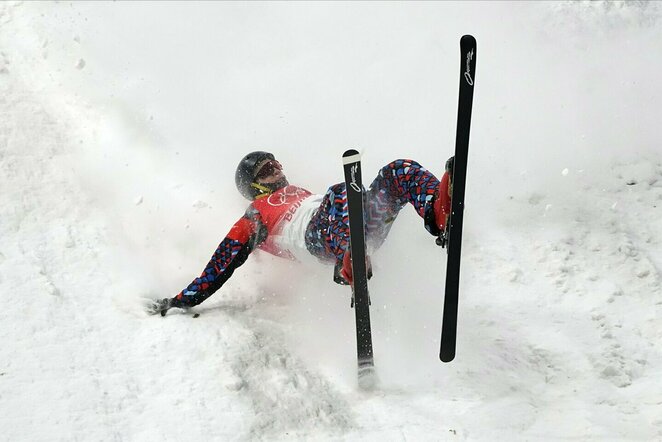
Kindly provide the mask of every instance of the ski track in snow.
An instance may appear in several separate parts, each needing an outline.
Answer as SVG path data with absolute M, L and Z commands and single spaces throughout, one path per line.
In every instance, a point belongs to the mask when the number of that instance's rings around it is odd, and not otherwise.
M 658 379 L 662 364 L 662 297 L 662 216 L 662 159 L 658 156 L 613 163 L 610 170 L 593 175 L 573 171 L 564 179 L 575 192 L 552 195 L 541 189 L 500 201 L 491 229 L 466 232 L 457 360 L 441 368 L 436 358 L 424 358 L 421 348 L 401 348 L 388 312 L 375 311 L 375 341 L 377 362 L 402 360 L 397 367 L 419 377 L 410 385 L 401 384 L 392 367 L 376 367 L 386 377 L 374 393 L 361 392 L 344 376 L 330 374 L 344 366 L 340 363 L 321 368 L 292 346 L 298 332 L 282 321 L 301 305 L 291 299 L 279 306 L 250 300 L 241 284 L 193 310 L 199 317 L 172 310 L 167 318 L 148 317 L 139 312 L 139 293 L 126 293 L 138 277 L 111 264 L 129 254 L 111 233 L 113 221 L 97 210 L 99 202 L 75 178 L 81 150 L 95 145 L 94 111 L 69 96 L 51 102 L 44 90 L 35 90 L 29 70 L 56 57 L 46 38 L 40 41 L 36 60 L 9 45 L 0 50 L 0 283 L 4 303 L 0 313 L 0 423 L 3 440 L 512 440 L 516 439 L 662 440 L 662 389 Z M 0 26 L 22 32 L 21 3 L 0 4 Z M 423 259 L 431 259 L 440 252 L 429 242 L 415 252 Z M 434 275 L 421 277 L 419 283 L 431 293 L 440 290 Z M 80 71 L 90 67 L 80 56 L 73 57 L 69 68 Z M 311 328 L 328 342 L 338 331 Z M 424 316 L 427 307 L 414 306 L 411 321 Z M 400 354 L 385 356 L 388 338 Z M 467 227 L 481 215 L 467 210 Z M 340 357 L 335 348 L 328 348 L 329 357 Z M 388 269 L 374 278 L 392 277 Z M 1 42 L 11 40 L 0 28 Z M 374 295 L 376 306 L 386 301 Z M 325 303 L 305 301 L 318 308 Z
M 218 308 L 230 314 L 233 328 L 240 330 L 239 337 L 232 339 L 226 360 L 234 375 L 227 385 L 229 389 L 239 391 L 251 400 L 253 418 L 247 435 L 252 439 L 268 439 L 276 437 L 300 438 L 313 431 L 320 435 L 342 434 L 353 426 L 353 418 L 348 403 L 325 378 L 307 368 L 303 362 L 285 346 L 280 324 L 252 313 L 250 307 L 236 304 L 223 304 L 208 308 L 199 307 L 194 310 L 204 316 L 213 315 Z

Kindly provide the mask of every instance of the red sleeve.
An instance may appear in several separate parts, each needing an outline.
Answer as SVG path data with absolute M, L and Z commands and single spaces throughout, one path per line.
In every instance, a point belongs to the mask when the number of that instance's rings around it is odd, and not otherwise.
M 238 241 L 242 243 L 248 243 L 250 236 L 254 234 L 256 229 L 256 226 L 254 222 L 245 217 L 241 217 L 232 227 L 226 237 L 230 239 Z

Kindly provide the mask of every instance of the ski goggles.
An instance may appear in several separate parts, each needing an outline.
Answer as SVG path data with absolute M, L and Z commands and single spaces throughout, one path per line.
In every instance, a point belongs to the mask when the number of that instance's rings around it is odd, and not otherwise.
M 278 161 L 274 160 L 268 160 L 259 168 L 254 177 L 254 179 L 262 179 L 266 178 L 270 176 L 277 170 L 282 171 L 282 165 Z

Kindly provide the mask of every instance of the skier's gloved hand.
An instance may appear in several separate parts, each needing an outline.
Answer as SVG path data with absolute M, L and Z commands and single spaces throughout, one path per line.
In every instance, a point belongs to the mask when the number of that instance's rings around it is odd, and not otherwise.
M 171 298 L 165 298 L 158 300 L 153 300 L 147 307 L 147 313 L 154 315 L 160 313 L 163 317 L 171 307 Z
M 341 260 L 337 261 L 334 267 L 334 273 L 333 278 L 334 282 L 340 285 L 349 285 L 349 282 L 342 275 L 343 262 L 344 261 Z
M 160 313 L 161 316 L 165 316 L 170 308 L 177 307 L 181 307 L 180 302 L 175 298 L 165 298 L 160 300 L 154 300 L 147 308 L 148 313 L 154 315 Z
M 348 249 L 345 253 L 343 259 L 343 263 L 342 268 L 340 273 L 341 275 L 349 285 L 353 285 L 353 273 L 352 264 L 351 251 Z M 372 270 L 370 258 L 366 254 L 366 260 L 367 278 L 371 280 L 372 274 Z

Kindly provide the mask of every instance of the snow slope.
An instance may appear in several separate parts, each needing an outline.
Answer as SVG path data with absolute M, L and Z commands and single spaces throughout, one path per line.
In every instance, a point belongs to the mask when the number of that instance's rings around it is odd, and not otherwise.
M 660 5 L 640 2 L 516 3 L 0 3 L 0 339 L 0 439 L 8 440 L 662 440 L 662 318 L 662 150 L 657 127 L 662 65 L 654 56 L 662 51 Z M 349 146 L 364 151 L 365 175 L 396 157 L 412 157 L 438 172 L 452 150 L 456 109 L 458 41 L 462 33 L 472 33 L 478 40 L 478 61 L 468 183 L 457 359 L 448 365 L 437 360 L 445 259 L 412 211 L 403 211 L 385 246 L 373 256 L 372 313 L 379 387 L 371 393 L 356 389 L 353 319 L 348 290 L 332 283 L 332 269 L 311 262 L 297 265 L 256 253 L 214 297 L 187 314 L 174 311 L 164 318 L 143 315 L 144 298 L 173 296 L 195 276 L 245 206 L 232 181 L 234 167 L 244 153 L 255 148 L 271 149 L 281 158 L 290 179 L 318 193 L 342 178 L 340 155 Z

